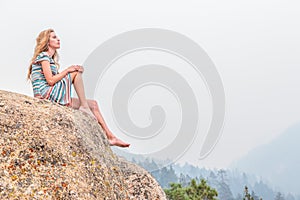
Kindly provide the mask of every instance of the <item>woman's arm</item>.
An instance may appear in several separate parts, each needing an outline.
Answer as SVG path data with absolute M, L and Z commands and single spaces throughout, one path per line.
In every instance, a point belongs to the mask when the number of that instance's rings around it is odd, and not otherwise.
M 50 86 L 52 86 L 63 78 L 69 73 L 76 71 L 83 72 L 83 68 L 80 66 L 79 65 L 75 65 L 71 66 L 64 70 L 62 72 L 55 75 L 53 75 L 51 70 L 50 63 L 50 62 L 46 60 L 42 60 L 44 61 L 41 61 L 42 69 L 47 82 Z

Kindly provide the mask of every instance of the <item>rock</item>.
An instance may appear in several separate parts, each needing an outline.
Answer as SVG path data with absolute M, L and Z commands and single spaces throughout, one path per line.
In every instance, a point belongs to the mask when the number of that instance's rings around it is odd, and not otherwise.
M 0 90 L 0 129 L 1 133 L 0 142 L 0 199 L 78 199 L 113 199 L 166 199 L 165 194 L 157 182 L 146 170 L 115 155 L 111 150 L 104 131 L 96 121 L 81 111 L 59 105 L 46 100 L 42 100 L 15 93 Z

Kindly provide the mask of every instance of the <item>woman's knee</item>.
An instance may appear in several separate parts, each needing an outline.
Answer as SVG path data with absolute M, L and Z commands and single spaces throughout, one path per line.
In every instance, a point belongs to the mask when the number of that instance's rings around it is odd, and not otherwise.
M 78 74 L 78 73 L 79 72 L 75 71 L 70 73 L 72 81 L 73 83 L 75 79 Z
M 95 110 L 99 110 L 97 101 L 93 100 L 88 100 L 91 108 Z

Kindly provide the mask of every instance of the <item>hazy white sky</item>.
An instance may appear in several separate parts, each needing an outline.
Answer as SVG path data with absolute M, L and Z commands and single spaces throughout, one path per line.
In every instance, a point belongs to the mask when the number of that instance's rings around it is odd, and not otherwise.
M 300 3 L 296 1 L 262 0 L 240 1 L 236 0 L 221 1 L 169 1 L 142 1 L 138 0 L 126 1 L 104 1 L 90 0 L 78 2 L 69 0 L 65 1 L 0 0 L 0 22 L 1 26 L 0 49 L 1 60 L 0 89 L 31 95 L 31 88 L 25 79 L 29 61 L 32 55 L 36 37 L 39 32 L 47 28 L 54 28 L 61 39 L 60 60 L 62 68 L 74 64 L 82 64 L 91 52 L 102 43 L 115 35 L 128 31 L 140 28 L 160 28 L 172 30 L 183 34 L 198 43 L 207 53 L 216 65 L 224 84 L 226 97 L 226 118 L 223 133 L 215 149 L 206 159 L 199 161 L 197 156 L 200 150 L 199 146 L 193 145 L 181 160 L 208 167 L 226 167 L 234 160 L 244 155 L 250 150 L 256 146 L 270 141 L 300 119 L 299 67 L 300 63 Z M 112 126 L 113 122 L 107 116 L 107 123 Z

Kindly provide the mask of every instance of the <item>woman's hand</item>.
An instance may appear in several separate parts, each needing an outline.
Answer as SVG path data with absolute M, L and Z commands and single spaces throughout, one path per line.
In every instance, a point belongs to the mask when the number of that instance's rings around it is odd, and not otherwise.
M 83 73 L 84 69 L 83 66 L 79 65 L 73 65 L 67 68 L 67 69 L 69 73 L 71 73 L 77 71 L 81 73 Z

